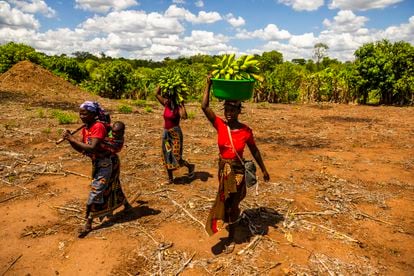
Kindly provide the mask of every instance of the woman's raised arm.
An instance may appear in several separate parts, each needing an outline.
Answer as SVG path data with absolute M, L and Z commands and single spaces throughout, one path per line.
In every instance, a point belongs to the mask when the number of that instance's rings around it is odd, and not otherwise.
M 207 83 L 203 96 L 202 103 L 201 107 L 205 115 L 211 123 L 214 123 L 216 116 L 212 109 L 209 106 L 210 94 L 210 90 L 212 82 L 211 80 L 211 76 L 208 76 L 207 79 Z

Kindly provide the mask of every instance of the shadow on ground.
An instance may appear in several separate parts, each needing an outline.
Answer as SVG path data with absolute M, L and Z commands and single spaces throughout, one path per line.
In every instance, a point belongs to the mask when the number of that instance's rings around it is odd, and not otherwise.
M 277 228 L 276 224 L 283 220 L 283 216 L 273 209 L 265 207 L 259 207 L 257 208 L 244 210 L 240 216 L 239 222 L 236 225 L 235 235 L 234 239 L 234 243 L 238 244 L 245 243 L 249 242 L 252 237 L 258 235 L 264 235 L 268 234 L 269 227 Z M 220 241 L 211 248 L 213 254 L 217 255 L 223 253 L 228 245 L 232 242 L 227 238 L 220 238 Z

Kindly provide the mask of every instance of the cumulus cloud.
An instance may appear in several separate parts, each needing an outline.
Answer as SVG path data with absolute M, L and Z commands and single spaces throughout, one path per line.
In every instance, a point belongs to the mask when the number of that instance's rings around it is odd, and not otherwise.
M 289 44 L 299 48 L 313 48 L 316 43 L 318 42 L 316 37 L 315 37 L 313 33 L 304 33 L 306 34 L 299 35 L 295 35 L 290 38 L 289 43 Z
M 142 11 L 129 10 L 129 11 L 112 12 L 105 16 L 95 16 L 88 19 L 78 27 L 90 32 L 102 32 L 106 33 L 117 32 L 125 32 L 137 34 L 145 34 L 151 37 L 163 34 L 181 33 L 185 29 L 176 18 L 166 17 L 158 13 L 151 13 L 147 14 Z
M 17 8 L 23 12 L 28 13 L 34 14 L 38 13 L 42 14 L 47 17 L 51 18 L 55 16 L 56 15 L 56 11 L 50 7 L 42 0 L 33 0 L 29 2 L 30 1 L 18 0 L 11 0 L 8 2 L 14 4 Z
M 249 39 L 258 38 L 264 40 L 272 41 L 273 40 L 283 40 L 288 39 L 292 36 L 291 35 L 288 31 L 284 30 L 280 30 L 277 26 L 273 24 L 269 24 L 263 29 L 256 30 L 252 32 L 248 32 L 244 30 L 236 34 L 236 38 L 243 39 Z
M 328 7 L 331 9 L 354 10 L 364 10 L 377 9 L 381 9 L 386 7 L 403 1 L 404 0 L 355 0 L 351 1 L 347 0 L 332 0 Z
M 240 16 L 236 18 L 233 14 L 230 13 L 226 15 L 226 19 L 229 24 L 236 28 L 245 25 L 245 20 L 241 17 Z
M 387 28 L 379 33 L 380 37 L 391 40 L 395 41 L 399 41 L 403 40 L 412 43 L 410 44 L 414 44 L 414 16 L 411 16 L 408 21 L 408 23 L 405 23 L 398 26 L 392 26 Z
M 324 0 L 278 0 L 278 2 L 283 4 L 287 6 L 291 6 L 294 10 L 299 11 L 312 11 L 316 10 L 324 4 Z
M 29 29 L 38 29 L 40 25 L 38 21 L 34 18 L 35 17 L 31 14 L 24 13 L 18 9 L 12 7 L 7 3 L 3 1 L 0 1 L 0 28 L 4 28 L 6 27 L 12 29 L 26 28 Z
M 210 12 L 200 11 L 197 16 L 195 15 L 189 11 L 183 8 L 178 7 L 175 5 L 171 5 L 165 12 L 165 16 L 167 17 L 171 17 L 183 20 L 185 20 L 194 24 L 209 24 L 222 20 L 222 18 L 220 14 L 216 12 Z
M 342 10 L 338 12 L 333 21 L 326 19 L 322 22 L 327 28 L 333 31 L 338 33 L 347 32 L 354 32 L 358 30 L 363 27 L 366 21 L 368 21 L 368 18 L 363 16 L 356 16 L 352 11 L 348 10 Z
M 136 0 L 75 0 L 76 3 L 75 7 L 86 11 L 90 11 L 98 13 L 106 13 L 110 11 L 120 11 L 130 7 L 135 6 L 139 4 Z
M 177 4 L 185 4 L 185 1 L 183 0 L 173 0 L 172 3 Z

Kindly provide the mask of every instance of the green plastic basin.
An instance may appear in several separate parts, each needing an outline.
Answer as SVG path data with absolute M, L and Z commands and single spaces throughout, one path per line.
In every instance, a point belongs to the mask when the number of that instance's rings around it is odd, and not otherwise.
M 255 80 L 254 79 L 246 80 L 232 80 L 218 79 L 212 78 L 212 83 L 213 95 L 218 98 L 225 100 L 241 100 L 241 101 L 250 99 L 252 97 L 253 93 L 254 84 Z

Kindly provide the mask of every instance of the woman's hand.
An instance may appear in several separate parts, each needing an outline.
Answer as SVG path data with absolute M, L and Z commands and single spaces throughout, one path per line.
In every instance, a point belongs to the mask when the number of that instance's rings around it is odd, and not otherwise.
M 69 142 L 73 141 L 74 138 L 70 131 L 66 129 L 62 134 L 62 138 L 69 141 Z

